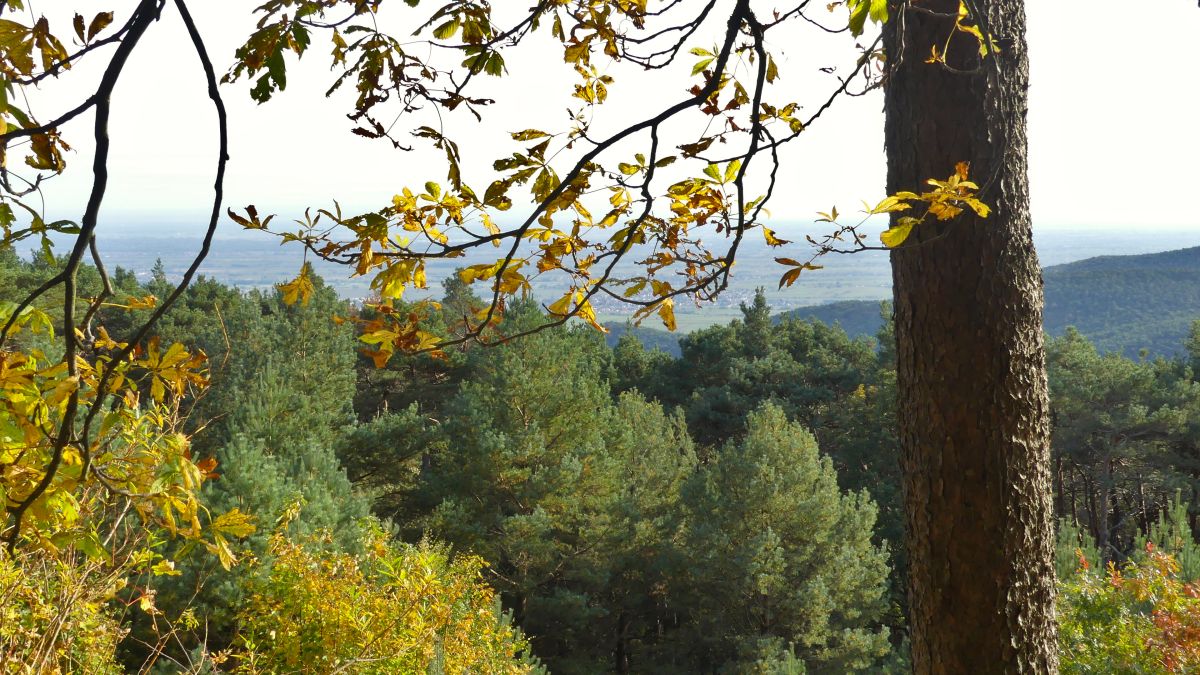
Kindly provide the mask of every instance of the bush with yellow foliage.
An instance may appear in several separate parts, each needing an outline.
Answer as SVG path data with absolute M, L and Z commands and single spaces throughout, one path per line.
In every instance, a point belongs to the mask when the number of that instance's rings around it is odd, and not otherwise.
M 239 673 L 424 673 L 428 672 L 529 673 L 536 667 L 525 654 L 529 644 L 501 610 L 495 592 L 479 580 L 484 561 L 475 556 L 452 556 L 444 546 L 427 543 L 408 545 L 394 542 L 371 520 L 363 527 L 364 553 L 356 555 L 332 551 L 320 537 L 298 542 L 279 529 L 271 538 L 271 570 L 251 592 L 239 615 L 239 647 L 232 655 Z

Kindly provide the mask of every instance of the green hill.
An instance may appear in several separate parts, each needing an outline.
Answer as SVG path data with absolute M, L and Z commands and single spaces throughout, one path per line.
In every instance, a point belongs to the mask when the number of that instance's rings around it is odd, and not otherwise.
M 633 333 L 647 350 L 659 349 L 670 354 L 675 357 L 679 357 L 681 353 L 679 341 L 681 334 L 653 328 L 634 326 L 629 322 L 613 322 L 603 324 L 609 331 L 605 338 L 610 347 L 615 347 L 623 334 L 628 333 Z
M 1061 335 L 1068 326 L 1074 326 L 1104 351 L 1119 351 L 1134 357 L 1143 347 L 1153 355 L 1170 356 L 1180 351 L 1192 320 L 1200 318 L 1200 247 L 1158 253 L 1124 256 L 1103 256 L 1045 268 L 1043 272 L 1046 290 L 1045 327 L 1051 335 Z M 878 301 L 850 301 L 802 308 L 781 315 L 839 324 L 852 335 L 876 333 L 882 321 Z
M 879 330 L 884 319 L 882 301 L 840 301 L 831 303 L 800 308 L 777 315 L 776 319 L 793 318 L 804 320 L 816 320 L 831 325 L 839 325 L 851 336 L 865 335 L 874 336 Z

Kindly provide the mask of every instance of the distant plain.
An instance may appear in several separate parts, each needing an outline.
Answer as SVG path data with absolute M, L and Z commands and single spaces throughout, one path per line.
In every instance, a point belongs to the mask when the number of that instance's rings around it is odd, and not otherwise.
M 739 315 L 738 305 L 752 296 L 756 288 L 763 287 L 774 310 L 780 312 L 835 302 L 855 300 L 881 300 L 890 297 L 891 278 L 887 252 L 867 251 L 849 255 L 828 255 L 819 261 L 825 269 L 804 273 L 793 287 L 776 289 L 784 268 L 773 260 L 779 256 L 806 259 L 812 248 L 803 243 L 805 234 L 819 235 L 825 231 L 819 224 L 774 223 L 779 236 L 799 242 L 775 249 L 767 247 L 756 231 L 749 234 L 740 249 L 730 288 L 714 303 L 698 307 L 682 303 L 676 308 L 680 332 L 726 322 Z M 1035 227 L 1035 239 L 1041 264 L 1045 267 L 1106 255 L 1131 255 L 1200 246 L 1200 227 L 1193 230 L 1144 227 L 1121 229 Z M 293 278 L 304 259 L 304 251 L 296 244 L 280 246 L 277 240 L 265 234 L 242 231 L 223 225 L 200 271 L 207 276 L 243 288 L 262 288 Z M 138 222 L 127 227 L 112 223 L 102 229 L 97 241 L 110 266 L 127 268 L 142 278 L 148 277 L 156 260 L 161 259 L 169 279 L 179 278 L 200 244 L 197 226 L 179 222 L 157 224 Z M 313 261 L 318 274 L 342 296 L 356 301 L 370 297 L 369 279 L 350 277 L 352 270 L 336 264 Z M 440 281 L 463 265 L 495 260 L 503 251 L 488 247 L 462 259 L 432 262 L 428 271 L 432 295 L 440 292 Z M 565 290 L 561 278 L 541 278 L 533 284 L 536 297 L 550 302 Z M 629 316 L 622 308 L 608 303 L 598 305 L 602 321 L 623 321 Z M 657 327 L 654 320 L 648 320 L 645 327 Z

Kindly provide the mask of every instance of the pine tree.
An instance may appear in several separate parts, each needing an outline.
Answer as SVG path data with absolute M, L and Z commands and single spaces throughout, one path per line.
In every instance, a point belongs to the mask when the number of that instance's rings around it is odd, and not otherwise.
M 814 437 L 798 425 L 789 422 L 780 407 L 767 403 L 749 417 L 746 436 L 741 442 L 728 444 L 694 477 L 686 492 L 694 573 L 690 620 L 695 623 L 694 648 L 703 653 L 702 670 L 737 669 L 739 659 L 753 653 L 755 660 L 786 645 L 814 672 L 862 672 L 877 667 L 889 651 L 888 630 L 879 626 L 888 606 L 888 550 L 872 543 L 876 506 L 865 493 L 841 492 L 831 460 L 819 453 Z
M 534 650 L 556 672 L 590 672 L 608 661 L 605 645 L 593 645 L 595 622 L 605 615 L 599 596 L 607 575 L 605 542 L 610 525 L 607 510 L 620 491 L 615 460 L 605 452 L 604 426 L 611 404 L 607 385 L 602 378 L 606 348 L 593 334 L 577 331 L 547 331 L 499 348 L 473 354 L 472 375 L 450 407 L 456 414 L 445 423 L 446 450 L 430 459 L 417 499 L 433 508 L 418 524 L 437 538 L 490 561 L 490 580 L 513 612 L 516 621 L 532 638 Z
M 608 569 L 603 593 L 606 612 L 602 624 L 611 648 L 611 671 L 620 673 L 656 671 L 665 672 L 671 664 L 691 664 L 690 648 L 674 625 L 681 597 L 692 589 L 677 582 L 687 577 L 689 554 L 681 492 L 697 468 L 697 458 L 681 412 L 667 415 L 659 404 L 647 401 L 638 393 L 621 394 L 605 422 L 606 449 L 618 470 L 614 479 L 621 488 L 609 508 L 609 525 L 605 545 Z
M 1058 508 L 1062 515 L 1078 521 L 1097 542 L 1105 560 L 1120 558 L 1132 545 L 1137 529 L 1148 529 L 1151 504 L 1168 502 L 1175 476 L 1163 478 L 1157 467 L 1163 462 L 1168 441 L 1182 432 L 1189 417 L 1179 396 L 1192 391 L 1192 387 L 1176 388 L 1161 382 L 1156 364 L 1135 362 L 1115 353 L 1100 355 L 1089 341 L 1072 328 L 1063 337 L 1051 340 L 1047 346 L 1053 416 L 1052 443 L 1059 472 L 1056 480 Z

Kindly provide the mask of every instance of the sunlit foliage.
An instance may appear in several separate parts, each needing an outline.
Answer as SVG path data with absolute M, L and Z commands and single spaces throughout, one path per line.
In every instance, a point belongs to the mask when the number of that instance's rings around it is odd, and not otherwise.
M 1151 543 L 1143 560 L 1120 566 L 1111 563 L 1101 570 L 1080 553 L 1077 573 L 1063 582 L 1059 603 L 1062 668 L 1064 673 L 1193 673 L 1200 667 L 1200 588 L 1180 577 L 1178 563 L 1171 555 L 1158 551 Z
M 481 558 L 451 555 L 445 548 L 423 543 L 416 546 L 391 543 L 377 524 L 364 528 L 364 555 L 322 552 L 321 542 L 298 541 L 282 528 L 271 537 L 270 552 L 273 559 L 268 577 L 254 588 L 241 609 L 239 642 L 231 657 L 240 673 L 311 673 L 350 672 L 366 674 L 434 672 L 528 673 L 532 667 L 520 657 L 528 645 L 502 612 L 492 590 L 480 583 Z

